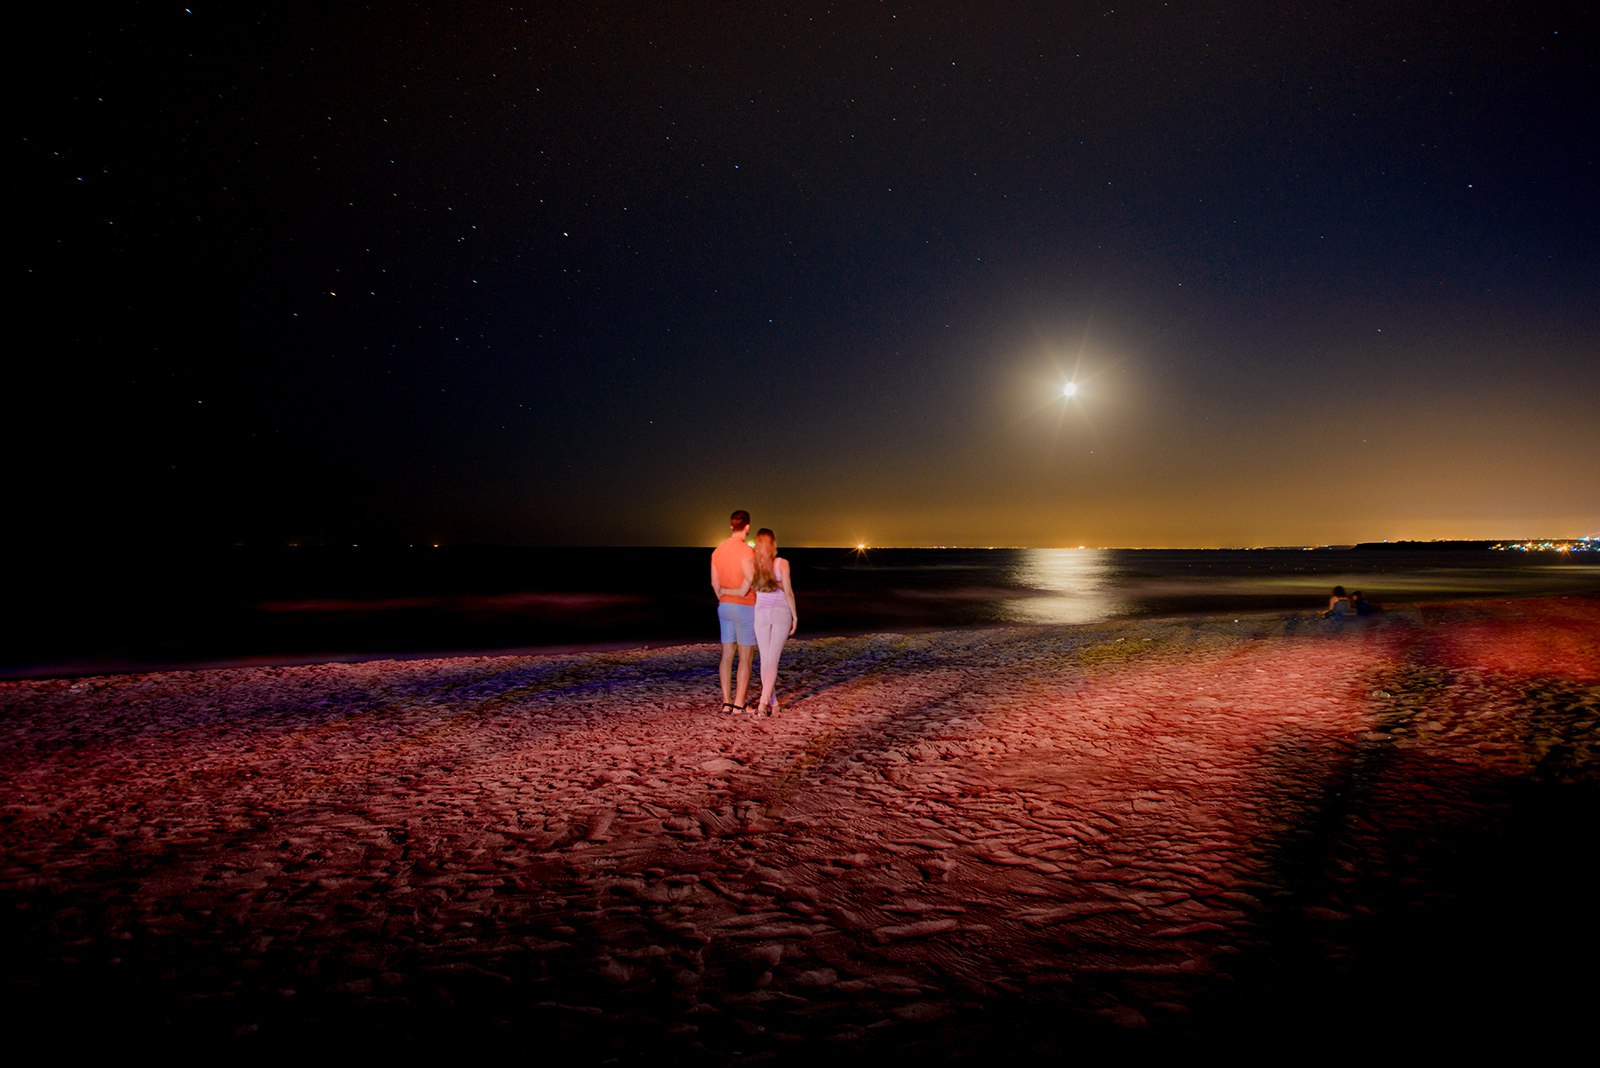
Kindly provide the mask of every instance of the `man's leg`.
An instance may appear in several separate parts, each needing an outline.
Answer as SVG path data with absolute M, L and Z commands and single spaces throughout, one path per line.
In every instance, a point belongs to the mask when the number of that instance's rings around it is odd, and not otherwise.
M 732 665 L 736 647 L 734 642 L 723 642 L 721 646 L 721 657 L 719 667 L 719 675 L 723 705 L 730 704 L 730 684 L 732 672 Z M 745 673 L 747 678 L 749 669 L 745 668 Z
M 738 648 L 739 653 L 737 673 L 737 699 L 735 703 L 739 706 L 744 706 L 747 702 L 747 695 L 752 667 L 751 663 L 754 646 L 740 644 Z

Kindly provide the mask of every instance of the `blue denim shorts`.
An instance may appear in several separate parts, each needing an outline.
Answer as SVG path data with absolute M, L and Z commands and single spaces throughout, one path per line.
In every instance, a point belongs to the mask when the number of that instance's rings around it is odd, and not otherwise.
M 751 647 L 756 642 L 754 625 L 755 611 L 754 605 L 745 605 L 722 602 L 718 606 L 718 616 L 720 624 L 721 640 L 723 644 L 733 643 Z

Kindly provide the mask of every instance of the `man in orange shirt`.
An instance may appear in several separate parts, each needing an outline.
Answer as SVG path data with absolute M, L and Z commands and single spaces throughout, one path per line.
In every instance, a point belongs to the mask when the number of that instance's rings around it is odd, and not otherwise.
M 737 510 L 730 515 L 731 535 L 712 552 L 710 582 L 717 596 L 722 648 L 719 670 L 724 712 L 744 711 L 751 671 L 752 650 L 755 644 L 754 613 L 756 594 L 752 584 L 754 576 L 754 551 L 747 542 L 751 519 L 747 511 Z M 737 702 L 730 701 L 730 679 L 737 648 Z

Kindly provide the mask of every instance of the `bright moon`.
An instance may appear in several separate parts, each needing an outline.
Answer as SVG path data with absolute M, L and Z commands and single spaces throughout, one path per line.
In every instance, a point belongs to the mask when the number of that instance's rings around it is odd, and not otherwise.
M 1063 395 L 1067 397 L 1071 397 L 1075 395 L 1078 387 L 1072 381 L 1065 384 L 1063 391 Z

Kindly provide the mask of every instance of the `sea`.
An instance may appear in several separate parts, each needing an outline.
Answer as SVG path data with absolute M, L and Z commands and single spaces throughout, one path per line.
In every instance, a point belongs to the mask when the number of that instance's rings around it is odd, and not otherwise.
M 642 647 L 717 641 L 716 619 L 709 581 L 709 548 L 438 548 L 241 548 L 179 556 L 156 553 L 98 568 L 88 561 L 15 580 L 10 601 L 14 635 L 0 655 L 0 677 L 75 675 L 225 664 L 282 663 L 455 654 Z M 799 637 L 1025 625 L 1069 625 L 1163 616 L 1321 612 L 1335 583 L 1361 592 L 1379 611 L 1421 601 L 1556 594 L 1600 594 L 1600 553 L 1514 552 L 1420 544 L 1405 547 L 1215 550 L 959 548 L 788 548 L 800 617 Z

